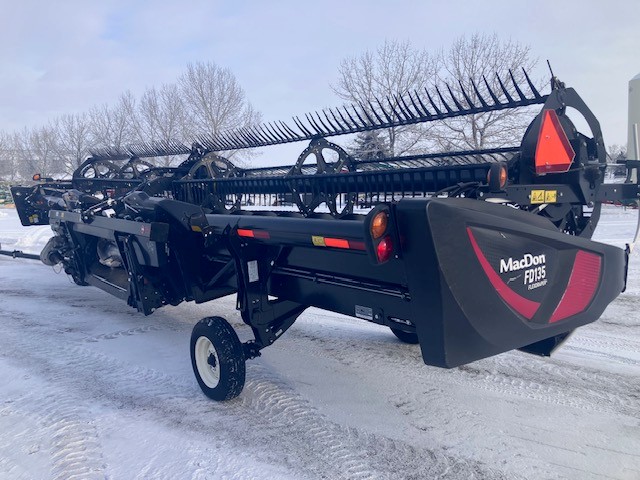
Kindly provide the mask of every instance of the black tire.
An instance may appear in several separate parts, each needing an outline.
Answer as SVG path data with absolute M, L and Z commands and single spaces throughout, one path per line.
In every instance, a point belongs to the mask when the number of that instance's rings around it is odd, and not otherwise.
M 404 343 L 411 344 L 418 344 L 419 342 L 418 338 L 417 333 L 413 332 L 408 332 L 394 328 L 390 328 L 393 333 L 398 339 Z
M 194 373 L 200 387 L 205 395 L 214 400 L 219 401 L 229 400 L 239 395 L 244 387 L 246 374 L 245 358 L 243 347 L 236 333 L 226 320 L 220 317 L 206 317 L 196 324 L 193 329 L 190 344 L 191 359 Z

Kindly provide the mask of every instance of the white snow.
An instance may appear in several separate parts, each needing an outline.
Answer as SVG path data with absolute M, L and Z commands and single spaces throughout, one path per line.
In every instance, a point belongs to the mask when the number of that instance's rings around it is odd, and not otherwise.
M 209 401 L 199 390 L 191 370 L 188 347 L 191 328 L 202 316 L 226 316 L 244 340 L 252 335 L 235 310 L 235 298 L 229 297 L 201 305 L 188 304 L 164 308 L 147 318 L 96 288 L 79 286 L 36 261 L 0 257 L 0 479 L 60 478 L 160 479 L 349 479 L 356 478 L 475 479 L 499 478 L 640 479 L 640 261 L 637 249 L 632 255 L 628 289 L 610 306 L 598 322 L 582 328 L 549 360 L 514 351 L 448 371 L 423 365 L 418 347 L 399 343 L 385 327 L 310 308 L 280 340 L 248 364 L 246 388 L 238 399 L 222 404 Z M 51 233 L 48 227 L 21 227 L 14 209 L 0 211 L 0 242 L 3 248 L 38 253 Z M 637 211 L 607 206 L 596 235 L 601 240 L 620 246 L 633 237 Z

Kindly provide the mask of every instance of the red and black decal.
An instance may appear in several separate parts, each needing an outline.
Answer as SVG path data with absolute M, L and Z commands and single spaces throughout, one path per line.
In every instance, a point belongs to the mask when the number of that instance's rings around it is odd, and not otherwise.
M 467 227 L 467 232 L 474 252 L 489 282 L 503 301 L 514 311 L 527 320 L 545 323 L 553 323 L 563 320 L 586 310 L 595 296 L 600 281 L 601 267 L 601 255 L 581 250 L 569 250 L 559 251 L 549 246 L 524 237 L 506 232 L 477 227 Z

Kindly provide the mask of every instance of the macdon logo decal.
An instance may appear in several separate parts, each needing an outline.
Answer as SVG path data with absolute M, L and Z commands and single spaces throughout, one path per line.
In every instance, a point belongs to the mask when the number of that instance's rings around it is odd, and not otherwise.
M 546 259 L 545 254 L 534 255 L 530 253 L 525 253 L 521 259 L 515 259 L 511 257 L 507 259 L 500 259 L 500 273 L 502 274 L 515 271 L 524 270 L 523 281 L 524 285 L 526 285 L 528 290 L 533 290 L 546 285 L 548 281 L 546 277 Z

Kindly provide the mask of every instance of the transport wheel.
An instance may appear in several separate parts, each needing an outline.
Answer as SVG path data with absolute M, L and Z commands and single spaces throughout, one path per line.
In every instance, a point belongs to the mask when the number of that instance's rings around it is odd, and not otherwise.
M 216 401 L 223 401 L 231 399 L 239 395 L 244 387 L 245 379 L 245 358 L 242 345 L 234 330 L 226 320 L 220 317 L 207 317 L 198 322 L 193 328 L 190 345 L 192 366 L 199 385 L 205 395 Z
M 418 338 L 417 333 L 403 331 L 398 329 L 390 328 L 393 333 L 398 339 L 404 343 L 411 344 L 418 344 L 419 342 Z

